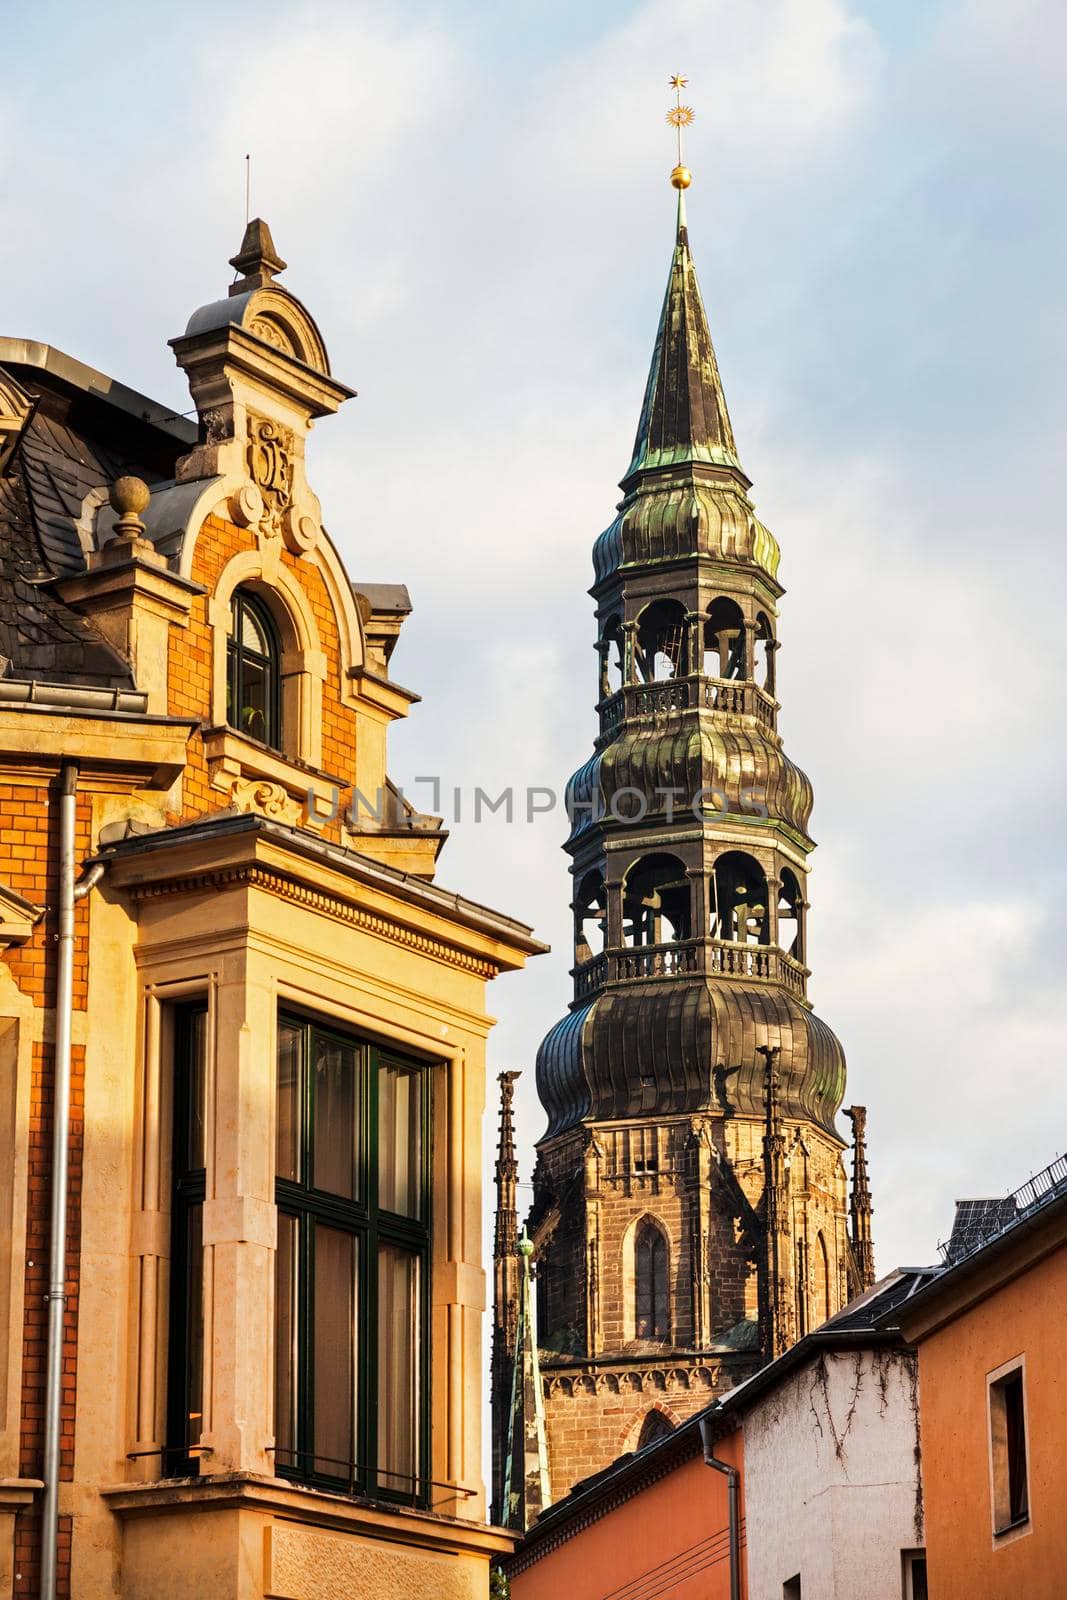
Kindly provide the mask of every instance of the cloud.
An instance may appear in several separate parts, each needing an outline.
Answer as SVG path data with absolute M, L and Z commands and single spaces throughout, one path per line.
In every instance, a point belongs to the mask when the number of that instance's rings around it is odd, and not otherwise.
M 406 580 L 416 601 L 393 666 L 426 699 L 390 737 L 397 777 L 433 772 L 465 789 L 561 783 L 591 748 L 595 686 L 589 548 L 611 514 L 631 443 L 667 269 L 673 224 L 666 75 L 687 70 L 692 102 L 690 228 L 737 434 L 761 512 L 783 543 L 782 718 L 788 750 L 815 778 L 817 838 L 811 894 L 815 998 L 849 1049 L 853 1096 L 869 1100 L 879 1259 L 928 1259 L 957 1191 L 1009 1187 L 1046 1159 L 1066 1109 L 1055 1024 L 1064 927 L 1062 503 L 1065 224 L 1047 198 L 1059 179 L 1064 36 L 1053 0 L 948 0 L 914 18 L 846 0 L 688 0 L 483 13 L 459 4 L 208 6 L 152 15 L 116 0 L 111 21 L 131 46 L 119 55 L 75 6 L 62 30 L 27 12 L 14 60 L 49 61 L 49 100 L 79 114 L 41 118 L 33 72 L 10 71 L 4 128 L 31 130 L 6 168 L 0 213 L 7 328 L 47 339 L 184 409 L 188 402 L 166 344 L 198 303 L 223 293 L 244 220 L 243 154 L 253 150 L 253 209 L 269 219 L 291 283 L 322 327 L 336 373 L 361 394 L 314 434 L 308 462 L 332 532 L 356 577 Z M 533 1094 L 532 1055 L 569 996 L 569 892 L 559 812 L 530 823 L 457 823 L 441 861 L 442 882 L 533 921 L 556 951 L 492 990 L 494 1064 L 527 1066 L 518 1094 L 525 1158 L 544 1123 Z

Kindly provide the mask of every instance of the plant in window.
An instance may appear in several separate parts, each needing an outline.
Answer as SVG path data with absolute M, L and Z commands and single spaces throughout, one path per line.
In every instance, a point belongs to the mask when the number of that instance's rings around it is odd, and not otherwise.
M 262 600 L 246 589 L 237 589 L 232 599 L 227 650 L 226 714 L 228 723 L 247 735 L 273 747 L 281 748 L 280 693 L 280 646 L 274 622 Z

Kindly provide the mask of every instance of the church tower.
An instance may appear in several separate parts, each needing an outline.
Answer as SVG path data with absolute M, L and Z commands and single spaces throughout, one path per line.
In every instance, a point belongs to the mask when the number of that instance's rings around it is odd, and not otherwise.
M 835 1120 L 846 1086 L 842 1046 L 809 1004 L 806 955 L 812 785 L 785 753 L 777 724 L 778 544 L 756 516 L 737 449 L 690 250 L 683 198 L 691 176 L 679 161 L 676 241 L 636 439 L 616 518 L 593 547 L 600 693 L 595 751 L 569 784 L 574 928 L 574 1000 L 538 1050 L 536 1086 L 549 1123 L 538 1145 L 528 1229 L 535 1253 L 538 1329 L 552 1497 L 695 1412 L 840 1308 L 870 1274 L 868 1193 L 850 1211 L 865 1249 L 861 1269 L 853 1257 L 843 1139 Z M 506 1438 L 507 1418 L 498 1404 L 493 1426 Z

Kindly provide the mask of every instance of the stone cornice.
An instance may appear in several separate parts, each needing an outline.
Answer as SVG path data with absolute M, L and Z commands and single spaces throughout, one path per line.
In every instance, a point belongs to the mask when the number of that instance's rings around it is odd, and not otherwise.
M 251 813 L 220 812 L 191 823 L 127 839 L 102 852 L 113 888 L 141 900 L 243 884 L 261 889 L 483 978 L 523 966 L 526 957 L 545 949 L 524 925 L 357 852 L 339 847 L 303 830 Z
M 329 892 L 299 883 L 270 868 L 248 865 L 219 868 L 201 873 L 166 878 L 132 887 L 128 893 L 135 903 L 162 897 L 245 886 L 264 890 L 296 904 L 334 917 L 362 930 L 486 979 L 496 977 L 502 968 L 494 962 L 476 957 L 446 942 L 418 932 L 390 918 L 369 912 Z

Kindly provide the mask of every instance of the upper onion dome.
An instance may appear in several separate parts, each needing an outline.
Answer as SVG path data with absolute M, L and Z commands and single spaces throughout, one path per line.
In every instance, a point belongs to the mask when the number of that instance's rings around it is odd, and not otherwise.
M 780 1047 L 781 1109 L 784 1117 L 812 1121 L 839 1140 L 834 1121 L 845 1091 L 844 1051 L 832 1030 L 807 1007 L 778 985 L 694 980 L 679 982 L 637 982 L 604 991 L 557 1022 L 542 1042 L 537 1057 L 537 1090 L 548 1117 L 547 1137 L 562 1133 L 582 1122 L 644 1116 L 685 1115 L 719 1109 L 727 1113 L 759 1119 L 764 1113 L 763 1063 L 755 1048 L 756 1040 Z M 650 1056 L 648 1040 L 656 1041 Z

